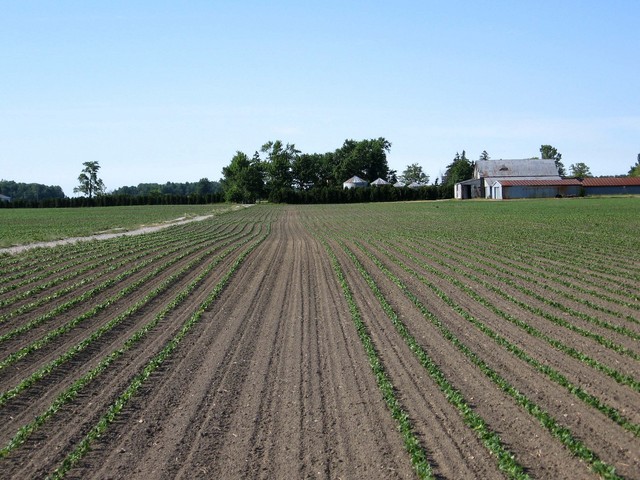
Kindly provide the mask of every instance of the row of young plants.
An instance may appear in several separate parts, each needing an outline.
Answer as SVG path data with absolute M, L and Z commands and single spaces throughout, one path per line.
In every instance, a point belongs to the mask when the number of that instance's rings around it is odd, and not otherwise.
M 624 326 L 611 323 L 589 314 L 576 310 L 557 301 L 549 299 L 519 282 L 513 280 L 506 275 L 519 276 L 514 273 L 507 273 L 506 269 L 502 269 L 491 264 L 491 268 L 499 272 L 491 271 L 479 266 L 482 262 L 471 262 L 454 258 L 449 253 L 440 253 L 449 260 L 456 261 L 469 269 L 462 273 L 469 278 L 481 282 L 473 272 L 480 273 L 486 277 L 492 279 L 491 283 L 493 290 L 501 292 L 502 296 L 513 300 L 515 297 L 507 293 L 496 282 L 506 285 L 521 293 L 553 308 L 562 312 L 563 317 L 571 316 L 629 338 L 633 340 L 640 340 L 640 334 Z M 626 354 L 638 360 L 638 354 L 627 348 L 616 344 L 605 337 L 573 324 L 564 318 L 560 317 L 538 307 L 534 307 L 531 303 L 518 296 L 517 300 L 518 304 L 542 317 L 571 330 L 593 339 L 621 353 Z M 432 245 L 417 242 L 415 250 L 428 252 Z M 424 253 L 447 269 L 451 265 L 451 261 L 435 260 L 432 254 Z M 520 277 L 527 283 L 534 283 L 536 280 Z
M 556 240 L 550 243 L 551 251 L 557 249 L 562 252 L 562 258 L 570 258 L 573 252 L 575 262 L 576 254 L 590 264 L 589 267 L 593 264 L 605 271 L 615 272 L 616 275 L 621 274 L 625 274 L 629 272 L 636 277 L 640 276 L 640 256 L 635 252 L 633 246 L 621 245 L 615 245 L 615 239 L 621 239 L 622 236 L 613 230 L 606 235 L 606 242 L 573 245 L 561 243 Z M 538 244 L 539 248 L 543 248 L 544 244 Z
M 456 389 L 436 363 L 411 333 L 398 314 L 387 300 L 377 284 L 353 251 L 343 241 L 336 239 L 343 250 L 353 263 L 369 287 L 387 316 L 398 333 L 436 384 L 448 402 L 457 409 L 465 424 L 475 433 L 491 454 L 496 457 L 499 469 L 507 473 L 510 478 L 522 479 L 529 478 L 524 468 L 517 460 L 512 452 L 506 448 L 498 434 L 490 428 L 484 419 L 474 411 L 460 390 Z M 366 249 L 357 244 L 366 253 Z
M 20 315 L 43 305 L 50 303 L 54 300 L 70 293 L 86 285 L 92 284 L 98 279 L 118 270 L 124 266 L 132 264 L 139 260 L 152 255 L 158 251 L 162 252 L 161 256 L 169 255 L 180 251 L 188 246 L 193 247 L 198 244 L 205 245 L 212 240 L 210 233 L 203 232 L 202 234 L 187 237 L 183 236 L 173 236 L 163 241 L 150 244 L 146 242 L 134 248 L 130 248 L 126 250 L 120 250 L 120 254 L 113 254 L 95 263 L 90 263 L 80 270 L 76 270 L 68 275 L 56 278 L 39 287 L 17 295 L 17 300 L 41 290 L 42 286 L 52 287 L 57 285 L 63 281 L 88 272 L 95 272 L 92 276 L 83 278 L 77 282 L 60 289 L 27 304 L 20 306 L 17 310 L 0 315 L 0 323 L 15 316 Z M 8 305 L 15 302 L 12 300 L 7 300 Z M 150 260 L 154 262 L 157 258 Z
M 140 251 L 154 247 L 159 248 L 163 245 L 170 245 L 177 240 L 166 235 L 149 234 L 145 235 L 123 236 L 109 240 L 76 243 L 72 246 L 40 249 L 50 255 L 34 255 L 24 254 L 15 256 L 18 261 L 12 266 L 13 270 L 20 273 L 29 272 L 19 276 L 23 279 L 18 283 L 6 283 L 0 290 L 0 294 L 6 291 L 15 290 L 23 286 L 39 282 L 43 278 L 53 277 L 61 271 L 72 269 L 77 266 L 84 265 L 90 262 L 112 257 L 118 258 L 122 255 Z M 66 253 L 60 254 L 57 249 L 64 249 Z M 199 234 L 195 230 L 194 235 Z
M 527 352 L 496 332 L 455 302 L 441 290 L 432 283 L 429 278 L 405 265 L 396 257 L 392 256 L 388 250 L 383 251 L 397 264 L 433 290 L 440 298 L 463 318 L 497 344 L 519 359 L 527 363 L 550 380 L 564 388 L 578 399 L 587 405 L 598 410 L 619 425 L 632 433 L 636 436 L 640 436 L 640 425 L 634 423 L 627 418 L 618 410 L 570 381 L 558 371 L 527 354 Z M 447 274 L 423 262 L 406 250 L 395 247 L 396 251 L 405 256 L 431 276 L 437 276 L 455 286 L 476 302 L 484 306 L 500 317 L 522 328 L 535 338 L 542 338 L 546 336 L 534 328 L 499 308 L 456 277 Z M 637 389 L 639 382 L 634 379 L 626 377 L 627 383 Z M 589 358 L 583 354 L 582 361 L 588 365 L 594 362 L 585 362 Z M 616 372 L 618 378 L 626 378 L 620 372 Z M 564 350 L 569 348 L 563 345 L 556 345 Z M 357 244 L 363 249 L 362 244 Z
M 622 278 L 635 282 L 640 282 L 640 270 L 634 266 L 637 262 L 635 262 L 628 257 L 629 251 L 625 250 L 621 253 L 621 257 L 615 260 L 604 252 L 600 254 L 594 253 L 593 249 L 585 250 L 584 255 L 577 255 L 575 245 L 569 245 L 562 243 L 527 243 L 527 252 L 539 258 L 571 266 L 587 264 L 589 272 L 613 277 L 611 280 Z
M 454 277 L 444 275 L 477 301 L 481 300 L 481 304 L 488 307 L 502 318 L 517 326 L 530 335 L 546 342 L 552 347 L 587 365 L 592 368 L 605 374 L 621 384 L 630 387 L 636 391 L 640 391 L 640 381 L 635 378 L 592 358 L 583 352 L 567 345 L 509 313 L 498 308 L 481 295 L 468 286 L 459 281 Z M 509 295 L 489 281 L 476 276 L 468 270 L 462 270 L 455 267 L 451 262 L 439 260 L 433 256 L 429 256 L 444 269 L 449 269 L 480 285 L 507 300 L 511 301 L 526 310 L 530 308 L 527 304 L 514 297 Z M 423 262 L 418 262 L 421 267 L 436 275 L 440 275 L 442 271 L 435 268 Z M 423 255 L 427 255 L 425 250 L 421 250 Z
M 613 341 L 607 337 L 576 325 L 566 319 L 567 315 L 571 315 L 600 327 L 610 330 L 628 337 L 634 340 L 638 338 L 640 334 L 623 326 L 614 325 L 593 316 L 580 312 L 556 302 L 547 299 L 529 288 L 514 281 L 503 275 L 498 275 L 480 267 L 475 263 L 465 262 L 458 260 L 468 268 L 463 274 L 468 278 L 481 284 L 506 300 L 511 302 L 537 316 L 580 335 L 595 341 L 606 347 L 636 360 L 640 358 L 638 353 Z M 563 315 L 555 315 L 524 300 L 520 295 L 515 296 L 502 289 L 497 282 L 501 282 L 514 288 L 518 291 L 543 303 L 559 309 Z M 429 257 L 428 252 L 437 249 L 432 242 L 422 242 L 415 240 L 417 247 L 413 247 Z M 444 268 L 451 268 L 451 261 L 436 260 Z M 486 256 L 490 256 L 489 251 L 496 249 L 486 247 L 477 254 L 482 257 L 482 252 L 487 252 Z M 474 272 L 482 273 L 489 280 L 481 280 Z M 443 253 L 443 256 L 447 256 L 447 260 L 455 260 L 449 253 Z M 452 251 L 447 247 L 440 247 L 439 251 Z
M 580 291 L 579 285 L 586 285 L 590 292 L 581 292 L 598 295 L 592 291 L 604 290 L 610 294 L 606 298 L 619 298 L 622 305 L 637 309 L 640 308 L 640 293 L 637 282 L 627 277 L 627 270 L 623 268 L 614 274 L 610 272 L 606 274 L 599 273 L 591 269 L 591 263 L 589 253 L 585 253 L 585 260 L 576 260 L 576 254 L 570 250 L 565 251 L 559 247 L 554 251 L 549 245 L 535 245 L 528 240 L 519 244 L 502 244 L 493 238 L 487 239 L 472 236 L 456 237 L 448 235 L 445 239 L 438 240 L 441 244 L 477 252 L 481 256 L 486 254 L 503 261 L 509 260 L 516 263 L 519 267 L 528 268 L 537 274 L 552 274 L 555 282 L 568 284 Z M 628 259 L 621 265 L 629 265 L 634 263 Z M 413 228 L 410 232 L 417 232 Z M 425 232 L 420 232 L 423 237 Z
M 242 240 L 230 241 L 231 246 L 212 258 L 198 276 L 192 280 L 166 304 L 162 310 L 125 340 L 122 345 L 103 358 L 98 365 L 78 379 L 60 394 L 55 399 L 45 411 L 36 416 L 34 420 L 19 428 L 8 444 L 0 450 L 0 458 L 4 457 L 24 443 L 34 432 L 40 428 L 62 408 L 76 398 L 85 387 L 105 373 L 114 362 L 137 346 L 173 311 L 187 300 L 189 296 L 226 258 L 235 253 L 238 257 L 213 290 L 219 294 L 243 259 L 270 234 L 268 225 L 265 229 L 252 230 L 251 234 Z M 105 333 L 119 323 L 139 310 L 153 299 L 169 290 L 179 279 L 196 266 L 201 265 L 203 260 L 215 250 L 213 247 L 210 251 L 192 261 L 180 271 L 165 279 L 164 282 L 119 317 L 91 335 L 11 390 L 2 394 L 3 403 L 26 389 L 47 375 L 54 369 L 78 354 L 100 339 Z M 155 356 L 151 363 L 167 350 L 167 346 L 172 345 L 185 329 L 184 325 L 178 334 L 168 341 L 159 354 Z M 201 304 L 195 313 L 204 311 Z M 137 384 L 138 374 L 132 385 Z M 249 242 L 253 242 L 249 247 L 245 248 Z M 130 387 L 125 392 L 131 394 Z M 144 378 L 148 377 L 149 371 Z
M 168 235 L 149 234 L 145 235 L 124 236 L 111 240 L 77 243 L 74 248 L 70 246 L 53 249 L 40 249 L 43 253 L 56 252 L 60 249 L 64 249 L 64 254 L 58 253 L 53 253 L 49 255 L 15 255 L 16 260 L 12 265 L 11 270 L 19 272 L 19 277 L 24 279 L 18 283 L 11 283 L 10 278 L 5 277 L 4 285 L 0 290 L 0 294 L 31 284 L 36 283 L 46 278 L 52 277 L 62 271 L 67 271 L 78 265 L 85 264 L 85 269 L 88 261 L 96 261 L 102 259 L 119 258 L 124 255 L 151 249 L 159 249 L 179 241 L 184 241 L 184 237 L 177 235 L 172 237 Z M 204 228 L 194 229 L 190 232 L 194 237 L 205 233 Z M 33 269 L 29 270 L 29 265 L 33 262 Z M 1 307 L 4 302 L 0 302 Z
M 433 469 L 427 458 L 427 454 L 416 433 L 406 410 L 398 399 L 392 383 L 365 324 L 350 287 L 337 257 L 326 239 L 320 238 L 330 258 L 334 272 L 342 289 L 346 301 L 349 307 L 350 315 L 366 354 L 382 396 L 394 419 L 403 438 L 405 447 L 411 459 L 412 464 L 419 478 L 424 479 L 436 479 Z
M 185 251 L 180 247 L 174 247 L 173 249 L 165 251 L 137 263 L 113 277 L 107 279 L 93 287 L 57 306 L 45 313 L 0 336 L 0 343 L 25 333 L 78 305 L 90 302 L 99 294 L 120 283 L 125 281 L 138 272 L 143 271 L 146 267 L 154 265 L 163 258 L 169 257 L 176 252 L 181 252 L 178 257 L 170 259 L 156 268 L 153 272 L 149 273 L 141 280 L 129 285 L 124 289 L 95 306 L 89 315 L 84 314 L 83 319 L 89 318 L 101 311 L 119 299 L 134 291 L 138 287 L 158 273 L 169 267 L 194 251 Z M 58 295 L 52 294 L 42 299 L 34 305 L 29 304 L 5 315 L 3 321 L 17 315 L 24 314 L 36 306 L 53 301 Z M 124 260 L 108 269 L 115 271 L 130 264 L 129 260 Z M 101 275 L 96 275 L 92 280 L 98 279 Z M 147 257 L 143 252 L 142 257 Z
M 75 449 L 67 455 L 60 465 L 49 478 L 54 479 L 64 478 L 67 473 L 80 462 L 83 457 L 89 452 L 93 442 L 107 431 L 110 425 L 114 423 L 129 403 L 138 393 L 141 388 L 154 372 L 169 359 L 197 323 L 201 320 L 202 316 L 218 299 L 235 273 L 254 250 L 267 238 L 271 231 L 269 222 L 263 235 L 252 243 L 238 255 L 234 262 L 206 298 L 183 324 L 179 331 L 164 346 L 138 373 L 131 382 L 108 408 L 98 421 L 77 445 Z
M 98 262 L 85 264 L 83 268 L 53 279 L 45 284 L 32 289 L 17 296 L 17 300 L 43 290 L 43 287 L 53 287 L 64 281 L 87 272 L 97 270 L 101 267 L 108 267 L 102 272 L 97 271 L 91 283 L 98 277 L 116 270 L 123 265 L 129 264 L 136 260 L 149 256 L 158 251 L 165 251 L 169 253 L 179 251 L 189 245 L 193 245 L 196 239 L 203 243 L 210 240 L 210 235 L 205 231 L 200 232 L 194 231 L 190 238 L 174 233 L 173 235 L 155 236 L 133 244 L 124 237 L 115 241 L 92 242 L 100 246 L 98 253 L 92 252 L 85 252 L 84 256 L 88 258 L 101 258 Z M 21 307 L 19 311 L 1 315 L 0 320 L 28 311 L 74 290 L 73 285 L 50 294 L 45 298 Z M 5 305 L 15 303 L 16 299 L 5 300 Z M 87 279 L 83 279 L 77 286 L 87 284 Z M 52 271 L 57 272 L 59 268 L 53 268 Z
M 472 258 L 476 261 L 495 269 L 500 272 L 532 283 L 575 302 L 580 303 L 594 310 L 624 319 L 633 323 L 640 323 L 637 318 L 605 307 L 593 300 L 594 299 L 614 304 L 631 309 L 640 311 L 640 298 L 621 298 L 619 285 L 616 289 L 590 281 L 583 281 L 579 283 L 575 277 L 571 276 L 575 281 L 567 280 L 566 271 L 562 271 L 547 264 L 538 268 L 531 268 L 531 258 L 523 254 L 519 255 L 518 263 L 511 261 L 504 255 L 496 255 L 486 248 L 482 248 L 449 243 L 447 247 L 450 253 Z M 442 246 L 428 241 L 429 248 L 437 248 Z M 560 285 L 566 289 L 577 293 L 570 293 L 552 285 Z M 595 289 L 596 284 L 599 290 Z M 515 272 L 521 272 L 523 275 Z
M 92 285 L 97 280 L 121 268 L 148 256 L 149 252 L 143 251 L 114 263 L 114 257 L 108 257 L 100 261 L 86 265 L 81 269 L 76 270 L 39 285 L 37 287 L 24 291 L 5 300 L 2 306 L 4 309 L 20 301 L 34 296 L 39 293 L 53 288 L 62 283 L 78 277 L 82 277 L 78 281 L 52 292 L 33 301 L 21 304 L 19 307 L 0 315 L 0 323 L 4 323 L 14 317 L 22 315 L 39 307 L 46 304 L 51 304 L 54 300 L 80 289 L 86 285 Z M 87 276 L 82 276 L 88 273 L 91 274 Z
M 58 265 L 69 262 L 79 258 L 84 260 L 88 257 L 97 256 L 101 251 L 112 255 L 117 249 L 135 248 L 144 244 L 149 245 L 156 238 L 164 238 L 163 232 L 157 232 L 143 235 L 124 235 L 113 240 L 88 241 L 56 246 L 56 248 L 49 248 L 43 247 L 29 250 L 17 255 L 0 255 L 0 274 L 4 278 L 3 288 L 9 287 L 8 283 L 16 278 L 28 278 L 34 276 L 35 272 L 45 269 L 50 265 Z M 197 226 L 198 222 L 191 224 L 175 225 L 170 229 L 176 233 L 181 227 L 188 227 L 190 232 L 195 234 L 199 231 L 204 231 L 203 226 Z M 217 213 L 216 218 L 220 223 L 224 223 L 226 218 L 225 212 Z M 79 211 L 76 215 L 80 216 L 83 212 Z
M 567 428 L 563 426 L 547 411 L 521 392 L 489 365 L 467 345 L 462 341 L 432 312 L 427 307 L 413 291 L 380 260 L 365 249 L 364 250 L 384 275 L 411 301 L 421 314 L 439 330 L 443 338 L 449 342 L 503 392 L 535 419 L 555 438 L 561 442 L 571 453 L 589 465 L 594 472 L 604 478 L 621 478 L 615 474 L 615 468 L 602 460 Z M 433 290 L 445 303 L 450 305 L 456 313 L 460 314 L 463 310 L 440 290 Z M 399 265 L 412 276 L 415 272 L 406 266 Z M 432 286 L 427 280 L 427 286 Z
M 96 248 L 85 250 L 83 254 L 71 260 L 67 258 L 60 258 L 53 261 L 40 261 L 38 271 L 16 283 L 7 285 L 3 291 L 8 292 L 20 291 L 15 293 L 0 300 L 0 308 L 4 308 L 19 301 L 55 287 L 80 276 L 87 272 L 93 272 L 96 276 L 102 267 L 111 267 L 114 263 L 121 262 L 125 258 L 139 255 L 135 258 L 142 258 L 145 252 L 149 255 L 175 242 L 168 238 L 165 244 L 154 244 L 151 250 L 148 240 L 134 243 L 113 241 L 107 242 L 96 242 Z M 15 269 L 22 269 L 22 266 L 16 266 Z
M 514 266 L 485 250 L 482 254 L 483 260 L 479 262 L 487 265 L 500 274 L 493 272 L 489 273 L 503 283 L 517 289 L 543 303 L 569 314 L 596 325 L 636 339 L 640 337 L 637 333 L 631 331 L 622 326 L 614 325 L 600 320 L 596 317 L 564 305 L 557 301 L 551 300 L 544 295 L 537 293 L 533 289 L 523 286 L 522 281 L 545 291 L 563 297 L 572 302 L 579 303 L 593 310 L 634 323 L 640 323 L 637 318 L 612 310 L 578 295 L 571 294 L 554 287 L 550 283 L 537 281 L 535 276 L 545 278 L 544 274 L 521 275 L 507 266 Z M 601 294 L 599 299 L 621 304 L 633 308 L 640 309 L 640 305 L 635 305 L 628 302 L 623 302 Z M 526 271 L 526 268 L 514 267 L 520 271 Z M 492 258 L 492 262 L 486 261 Z M 584 295 L 584 289 L 580 294 Z M 521 281 L 513 280 L 512 277 Z
M 108 253 L 112 253 L 112 248 L 118 248 L 114 245 L 111 249 L 109 246 L 110 241 L 87 241 L 58 245 L 54 248 L 41 247 L 37 248 L 29 249 L 19 254 L 0 256 L 0 273 L 11 279 L 18 273 L 18 278 L 25 276 L 21 272 L 28 272 L 30 277 L 35 272 L 45 269 L 49 266 L 63 264 L 67 262 L 71 262 L 77 259 L 85 259 L 89 256 L 95 255 L 100 251 Z M 124 237 L 119 237 L 118 245 L 125 246 L 125 242 L 131 245 L 147 241 L 141 236 L 128 236 Z
M 114 285 L 124 281 L 147 266 L 157 265 L 158 260 L 174 254 L 179 253 L 156 267 L 134 282 L 126 282 L 124 287 L 117 292 L 91 308 L 76 316 L 61 326 L 51 330 L 41 338 L 12 353 L 0 361 L 0 370 L 1 370 L 30 354 L 42 348 L 58 337 L 68 332 L 82 323 L 92 318 L 112 305 L 143 287 L 145 287 L 160 274 L 189 256 L 202 249 L 202 245 L 198 244 L 186 250 L 182 245 L 171 250 L 163 252 L 102 283 L 78 296 L 60 305 L 7 334 L 0 337 L 0 341 L 4 341 L 17 335 L 25 332 L 69 310 L 75 305 L 87 303 L 99 293 Z M 214 244 L 219 240 L 215 237 L 211 237 L 207 243 Z
M 255 224 L 245 239 L 241 236 L 234 237 L 209 248 L 191 260 L 178 271 L 165 278 L 162 283 L 151 291 L 121 314 L 111 319 L 90 335 L 23 380 L 16 386 L 0 394 L 0 407 L 13 398 L 47 376 L 56 368 L 75 357 L 92 345 L 127 319 L 130 318 L 151 302 L 167 292 L 170 288 L 174 288 L 178 282 L 197 267 L 207 262 L 207 268 L 169 303 L 171 307 L 151 321 L 141 331 L 147 333 L 171 310 L 178 306 L 196 286 L 200 284 L 207 275 L 227 257 L 255 238 L 260 233 Z M 210 261 L 206 259 L 221 249 L 225 249 Z

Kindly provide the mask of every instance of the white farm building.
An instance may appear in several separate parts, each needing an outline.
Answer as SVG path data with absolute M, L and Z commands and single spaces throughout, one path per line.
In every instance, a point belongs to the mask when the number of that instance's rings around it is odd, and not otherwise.
M 561 179 L 554 159 L 527 159 L 501 160 L 480 160 L 476 162 L 472 179 L 461 182 L 455 184 L 454 195 L 455 199 L 484 198 L 496 199 L 519 198 L 550 197 L 572 195 L 578 195 L 580 188 L 580 182 L 573 179 Z

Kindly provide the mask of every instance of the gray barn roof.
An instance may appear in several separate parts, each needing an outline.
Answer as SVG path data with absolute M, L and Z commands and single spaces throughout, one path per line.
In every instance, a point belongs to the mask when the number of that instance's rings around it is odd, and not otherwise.
M 560 179 L 557 168 L 553 159 L 525 159 L 501 160 L 478 160 L 475 167 L 474 178 L 488 177 L 497 178 L 509 177 L 530 178 L 552 177 L 556 179 Z

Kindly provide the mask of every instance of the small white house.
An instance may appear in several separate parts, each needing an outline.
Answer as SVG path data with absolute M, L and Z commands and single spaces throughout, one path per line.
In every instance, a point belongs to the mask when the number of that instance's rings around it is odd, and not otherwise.
M 343 187 L 344 189 L 348 189 L 364 187 L 368 186 L 368 182 L 365 180 L 357 176 L 353 176 L 347 180 L 343 183 Z

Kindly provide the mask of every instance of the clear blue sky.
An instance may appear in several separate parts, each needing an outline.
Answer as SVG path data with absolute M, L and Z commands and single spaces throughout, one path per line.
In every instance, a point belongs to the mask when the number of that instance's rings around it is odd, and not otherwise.
M 626 174 L 640 152 L 640 1 L 512 1 L 408 0 L 384 1 L 109 1 L 1 1 L 0 31 L 0 179 L 59 185 L 71 196 L 84 161 L 99 161 L 107 189 L 147 182 L 217 180 L 237 150 L 251 155 L 267 141 L 279 139 L 307 153 L 334 151 L 346 140 L 384 137 L 392 143 L 388 164 L 400 172 L 409 164 L 418 162 L 433 181 L 462 149 L 474 160 L 486 149 L 492 159 L 538 157 L 541 144 L 552 144 L 562 153 L 565 166 L 584 161 L 595 175 Z

